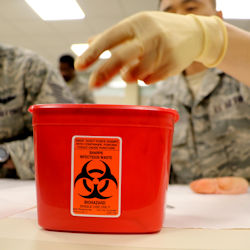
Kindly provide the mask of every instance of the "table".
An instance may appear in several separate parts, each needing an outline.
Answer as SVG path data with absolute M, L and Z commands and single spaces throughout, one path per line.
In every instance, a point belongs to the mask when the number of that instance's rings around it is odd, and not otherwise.
M 53 250 L 58 249 L 62 250 L 67 249 L 73 250 L 84 249 L 93 250 L 122 249 L 135 250 L 150 249 L 197 250 L 250 250 L 250 218 L 247 213 L 250 215 L 250 188 L 247 194 L 235 196 L 229 196 L 225 195 L 219 196 L 199 195 L 192 193 L 188 186 L 170 185 L 167 195 L 168 204 L 173 208 L 166 208 L 166 218 L 164 223 L 164 227 L 159 233 L 153 234 L 130 235 L 98 234 L 73 233 L 48 231 L 44 230 L 37 225 L 36 214 L 36 208 L 35 185 L 34 181 L 6 180 L 0 180 L 0 249 L 3 250 Z M 239 212 L 243 216 L 236 216 Z M 225 206 L 224 212 L 222 213 L 223 206 Z M 216 215 L 215 211 L 222 214 Z

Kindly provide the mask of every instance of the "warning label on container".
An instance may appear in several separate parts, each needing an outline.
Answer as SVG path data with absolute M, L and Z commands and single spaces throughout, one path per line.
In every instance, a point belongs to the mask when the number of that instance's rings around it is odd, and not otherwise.
M 101 217 L 120 217 L 121 168 L 121 150 L 122 142 L 120 137 L 103 137 L 81 136 L 74 136 L 72 139 L 72 162 L 71 195 L 71 214 L 74 216 Z

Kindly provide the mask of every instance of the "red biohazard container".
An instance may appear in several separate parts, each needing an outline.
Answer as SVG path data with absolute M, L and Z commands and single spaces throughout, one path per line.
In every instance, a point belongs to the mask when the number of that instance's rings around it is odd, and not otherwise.
M 33 115 L 34 145 L 36 176 L 38 222 L 41 227 L 51 230 L 102 233 L 151 233 L 159 231 L 162 226 L 165 207 L 165 195 L 169 179 L 170 158 L 174 125 L 179 116 L 175 110 L 165 108 L 144 106 L 116 105 L 72 104 L 44 104 L 31 106 L 29 110 Z

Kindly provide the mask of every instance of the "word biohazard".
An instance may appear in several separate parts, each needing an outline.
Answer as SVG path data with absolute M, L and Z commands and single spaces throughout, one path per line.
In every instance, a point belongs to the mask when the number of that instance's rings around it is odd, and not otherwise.
M 85 199 L 84 204 L 89 204 L 100 205 L 104 205 L 107 203 L 104 201 L 96 201 L 90 200 L 86 200 Z

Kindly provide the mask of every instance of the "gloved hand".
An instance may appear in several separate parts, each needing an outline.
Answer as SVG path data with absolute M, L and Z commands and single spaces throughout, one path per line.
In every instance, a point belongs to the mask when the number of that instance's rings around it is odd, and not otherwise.
M 102 52 L 109 49 L 113 56 L 108 60 L 93 73 L 90 79 L 90 86 L 101 86 L 111 79 L 115 75 L 121 71 L 124 80 L 128 82 L 133 82 L 137 80 L 142 80 L 147 83 L 152 83 L 181 72 L 194 61 L 198 61 L 209 67 L 214 67 L 221 61 L 224 56 L 227 46 L 227 32 L 222 20 L 215 16 L 211 17 L 188 15 L 180 15 L 153 11 L 155 12 L 143 12 L 132 16 L 122 21 L 94 38 L 87 51 L 77 59 L 75 65 L 77 70 L 83 70 L 96 61 Z

